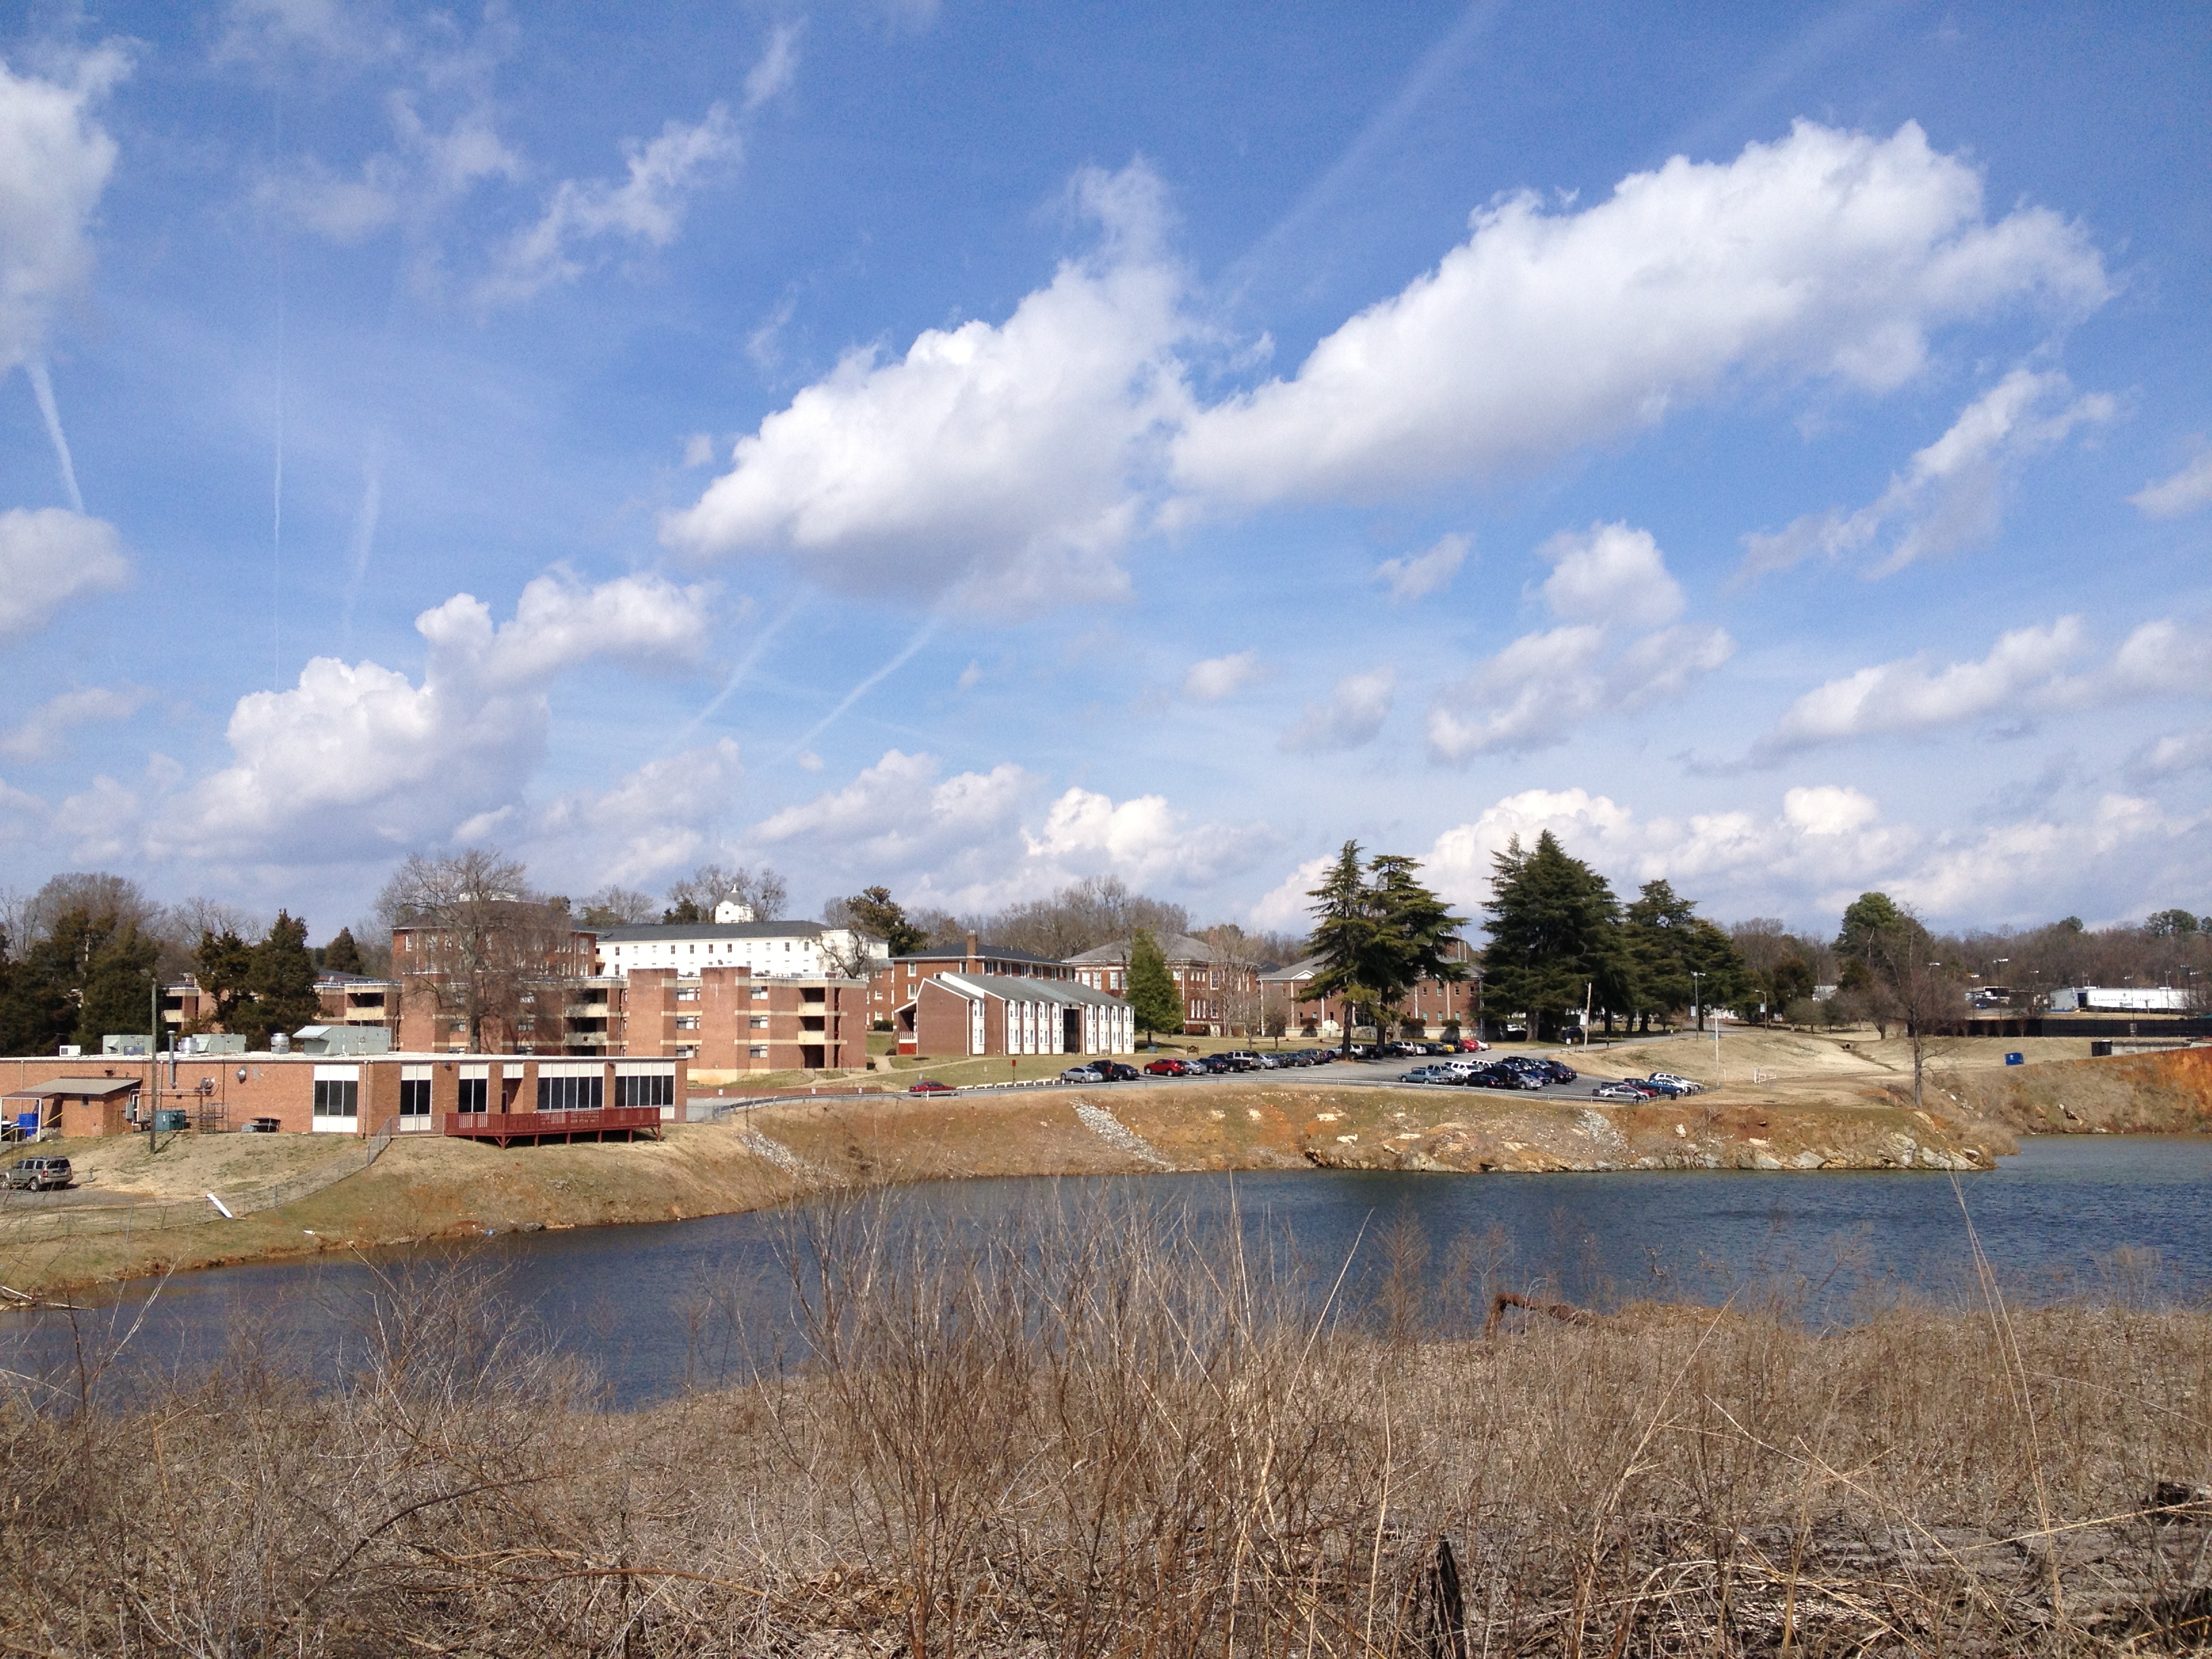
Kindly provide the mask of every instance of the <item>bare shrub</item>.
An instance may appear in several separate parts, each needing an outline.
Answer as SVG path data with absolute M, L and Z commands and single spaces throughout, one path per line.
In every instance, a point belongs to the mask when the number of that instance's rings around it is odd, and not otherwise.
M 1900 1653 L 2072 1655 L 2202 1644 L 2212 1579 L 2212 1319 L 2149 1306 L 2143 1261 L 2112 1264 L 2124 1305 L 1950 1313 L 1902 1305 L 1820 1334 L 1772 1304 L 1717 1310 L 1638 1303 L 1583 1324 L 1541 1318 L 1490 1341 L 1461 1336 L 1472 1289 L 1504 1284 L 1511 1249 L 1502 1237 L 1459 1240 L 1433 1264 L 1386 1226 L 1375 1306 L 1345 1307 L 1351 1277 L 1249 1251 L 1245 1231 L 1138 1208 L 1070 1209 L 923 1237 L 890 1206 L 812 1211 L 790 1241 L 797 1352 L 774 1371 L 632 1411 L 606 1395 L 478 1279 L 444 1268 L 380 1283 L 335 1378 L 313 1382 L 252 1336 L 202 1376 L 0 1398 L 6 1532 L 0 1634 L 12 1650 L 66 1655 L 1290 1655 Z

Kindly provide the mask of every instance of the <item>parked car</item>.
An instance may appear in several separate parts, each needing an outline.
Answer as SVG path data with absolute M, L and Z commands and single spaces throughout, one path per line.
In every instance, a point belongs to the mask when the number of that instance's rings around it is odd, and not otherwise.
M 1182 1076 L 1188 1073 L 1191 1068 L 1185 1061 L 1175 1059 L 1163 1058 L 1151 1062 L 1143 1068 L 1146 1074 L 1160 1077 Z
M 925 1078 L 918 1080 L 908 1087 L 908 1092 L 912 1095 L 927 1095 L 950 1094 L 957 1092 L 955 1086 L 936 1079 Z
M 1137 1068 L 1126 1063 L 1109 1060 L 1091 1061 L 1091 1069 L 1100 1072 L 1107 1081 L 1118 1081 L 1134 1080 L 1140 1075 Z
M 1065 1069 L 1059 1076 L 1060 1082 L 1075 1084 L 1093 1084 L 1101 1083 L 1109 1080 L 1098 1071 L 1091 1066 L 1079 1066 Z
M 1435 1084 L 1448 1083 L 1455 1080 L 1451 1073 L 1443 1066 L 1421 1066 L 1401 1074 L 1399 1080 L 1402 1082 L 1422 1084 Z
M 1695 1085 L 1687 1085 L 1671 1078 L 1662 1078 L 1655 1074 L 1651 1079 L 1642 1080 L 1642 1085 L 1649 1091 L 1671 1097 L 1684 1096 L 1695 1091 Z
M 64 1156 L 37 1155 L 23 1158 L 0 1173 L 0 1186 L 9 1189 L 52 1190 L 67 1188 L 73 1180 L 70 1160 Z
M 1601 1099 L 1638 1101 L 1656 1097 L 1657 1092 L 1634 1079 L 1625 1079 L 1601 1084 L 1593 1091 L 1593 1097 Z
M 1669 1073 L 1656 1072 L 1651 1073 L 1649 1080 L 1654 1084 L 1672 1085 L 1680 1093 L 1695 1093 L 1702 1091 L 1703 1085 L 1681 1075 Z
M 1561 1060 L 1548 1057 L 1541 1057 L 1539 1061 L 1553 1081 L 1559 1083 L 1571 1083 L 1577 1080 L 1578 1073 L 1570 1066 Z

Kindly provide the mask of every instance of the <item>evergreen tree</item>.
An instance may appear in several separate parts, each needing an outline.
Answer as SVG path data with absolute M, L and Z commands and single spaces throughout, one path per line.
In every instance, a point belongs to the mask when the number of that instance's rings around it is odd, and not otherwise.
M 1620 906 L 1606 879 L 1582 861 L 1568 855 L 1547 830 L 1532 849 L 1523 849 L 1517 837 L 1496 856 L 1487 927 L 1491 940 L 1484 953 L 1486 1003 L 1498 1010 L 1526 1012 L 1542 1037 L 1555 1037 L 1567 1012 L 1582 1010 L 1588 1002 L 1608 1010 L 1625 1009 L 1629 1000 L 1628 964 L 1619 933 Z
M 317 1022 L 321 1008 L 314 987 L 315 969 L 306 946 L 306 924 L 281 910 L 262 942 L 252 948 L 248 984 L 252 995 L 251 1006 L 240 1008 L 241 1025 L 256 1048 L 265 1047 L 273 1031 L 293 1032 L 303 1025 Z
M 321 953 L 321 967 L 329 971 L 358 975 L 365 972 L 358 945 L 349 927 L 343 927 Z
M 1437 896 L 1415 879 L 1416 861 L 1403 855 L 1381 854 L 1363 863 L 1358 842 L 1347 841 L 1320 888 L 1311 890 L 1316 923 L 1310 942 L 1324 963 L 1311 982 L 1310 995 L 1340 997 L 1347 1011 L 1346 1025 L 1385 1024 L 1412 987 L 1424 977 L 1449 983 L 1465 978 L 1468 969 L 1448 953 L 1465 918 L 1453 915 Z
M 93 1054 L 100 1050 L 104 1036 L 149 1033 L 154 1019 L 152 997 L 160 940 L 139 932 L 135 923 L 104 917 L 94 920 L 84 937 L 89 948 L 85 954 L 73 1040 Z
M 1701 1030 L 1706 1010 L 1736 1001 L 1749 981 L 1740 952 L 1728 935 L 1712 923 L 1696 915 L 1694 903 L 1678 896 L 1665 880 L 1647 882 L 1625 911 L 1623 933 L 1629 968 L 1629 1007 L 1647 1030 L 1650 1016 L 1694 1006 Z
M 835 920 L 863 933 L 885 940 L 891 957 L 911 955 L 927 947 L 930 941 L 928 931 L 911 921 L 886 886 L 871 886 L 842 902 L 842 913 Z
M 1136 1025 L 1146 1034 L 1148 1045 L 1155 1034 L 1163 1030 L 1181 1033 L 1186 1022 L 1186 1007 L 1160 945 L 1149 930 L 1139 928 L 1132 937 L 1127 965 L 1127 999 Z
M 226 1033 L 240 1029 L 234 1023 L 240 1005 L 250 1000 L 249 981 L 254 951 L 233 929 L 226 928 L 220 933 L 204 932 L 193 959 L 193 977 L 204 994 L 213 1001 L 212 1024 Z
M 46 937 L 28 946 L 11 966 L 4 997 L 0 997 L 0 1051 L 21 1054 L 51 1053 L 70 1037 L 77 1018 L 76 994 L 82 983 L 83 959 L 91 949 L 85 937 L 91 928 L 91 919 L 81 908 L 58 916 Z

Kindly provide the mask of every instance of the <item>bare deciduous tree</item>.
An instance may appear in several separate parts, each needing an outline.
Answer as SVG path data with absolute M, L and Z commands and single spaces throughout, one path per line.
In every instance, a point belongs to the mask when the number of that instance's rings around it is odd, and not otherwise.
M 732 867 L 709 861 L 698 866 L 690 875 L 672 884 L 666 892 L 670 910 L 679 920 L 712 921 L 716 906 L 729 898 L 750 907 L 757 921 L 779 920 L 788 903 L 788 884 L 775 869 L 765 865 L 756 870 L 741 866 Z
M 418 929 L 405 967 L 410 981 L 402 995 L 430 995 L 442 1016 L 465 1021 L 471 1049 L 481 1048 L 485 1021 L 495 1018 L 514 1024 L 533 1003 L 530 986 L 560 974 L 560 954 L 574 927 L 574 919 L 530 890 L 524 865 L 492 849 L 472 849 L 445 858 L 411 854 L 379 895 L 379 913 L 391 927 Z

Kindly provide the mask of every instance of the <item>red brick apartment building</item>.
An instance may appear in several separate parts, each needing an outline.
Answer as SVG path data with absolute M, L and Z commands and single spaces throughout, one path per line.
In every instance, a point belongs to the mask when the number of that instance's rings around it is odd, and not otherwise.
M 1068 964 L 1012 947 L 981 945 L 975 933 L 968 933 L 963 946 L 937 947 L 884 961 L 871 977 L 868 1006 L 871 1020 L 892 1022 L 898 1011 L 914 1002 L 923 981 L 946 972 L 1065 981 L 1078 979 L 1077 971 Z
M 327 1060 L 314 1056 L 253 1054 L 161 1055 L 154 1061 L 111 1057 L 0 1059 L 0 1109 L 11 1132 L 55 1132 L 70 1138 L 128 1133 L 150 1122 L 155 1111 L 183 1114 L 183 1124 L 201 1130 L 238 1129 L 268 1119 L 282 1132 L 369 1134 L 389 1124 L 398 1133 L 438 1133 L 458 1114 L 465 1134 L 479 1115 L 652 1110 L 653 1122 L 680 1120 L 684 1108 L 688 1063 L 684 1060 L 561 1060 L 477 1054 L 395 1054 Z
M 319 1018 L 321 1024 L 355 1027 L 381 1027 L 397 1031 L 401 988 L 398 981 L 321 969 L 315 975 L 315 990 L 320 1007 Z M 163 988 L 163 1029 L 173 1035 L 189 1025 L 204 1030 L 213 1022 L 215 1001 L 191 976 Z
M 1340 996 L 1316 997 L 1310 994 L 1310 982 L 1324 965 L 1322 957 L 1312 957 L 1260 975 L 1264 1029 L 1272 1029 L 1279 1015 L 1285 1032 L 1336 1038 L 1343 1034 L 1344 1005 Z M 1413 987 L 1400 1011 L 1401 1018 L 1418 1022 L 1429 1036 L 1440 1036 L 1448 1024 L 1455 1023 L 1471 1037 L 1479 1027 L 1481 1008 L 1480 974 L 1471 973 L 1468 980 L 1449 982 L 1425 977 Z M 1475 954 L 1464 940 L 1454 939 L 1447 952 L 1449 960 L 1472 963 Z
M 697 1073 L 865 1066 L 867 988 L 861 981 L 838 977 L 756 978 L 748 967 L 717 965 L 688 975 L 672 969 L 641 969 L 625 975 L 537 983 L 526 994 L 534 999 L 526 1039 L 538 1054 L 682 1058 Z M 413 1052 L 466 1048 L 465 1022 L 454 1019 L 430 997 L 410 998 L 401 1019 L 401 1047 Z
M 1185 1006 L 1185 1034 L 1215 1036 L 1249 1035 L 1258 1029 L 1261 1015 L 1259 967 L 1254 963 L 1233 961 L 1205 940 L 1184 935 L 1164 935 L 1158 941 Z M 1126 998 L 1129 940 L 1103 945 L 1070 958 L 1068 965 L 1080 983 Z

